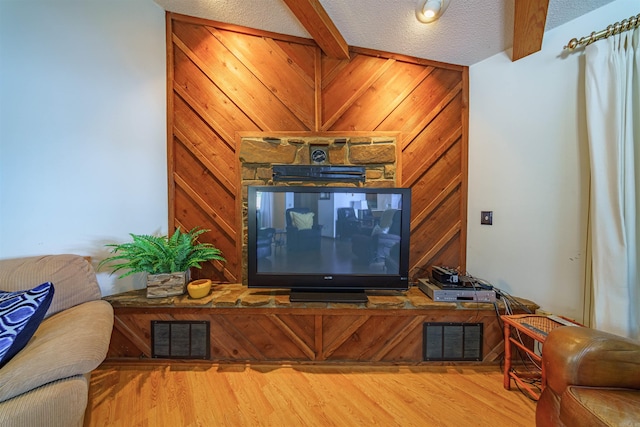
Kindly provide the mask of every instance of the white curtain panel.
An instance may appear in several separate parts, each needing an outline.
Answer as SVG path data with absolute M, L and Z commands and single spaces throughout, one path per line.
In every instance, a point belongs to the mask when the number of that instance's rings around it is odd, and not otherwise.
M 591 324 L 594 328 L 640 340 L 640 286 L 638 272 L 638 258 L 640 198 L 640 91 L 640 54 L 638 50 L 640 30 L 636 29 L 601 40 L 586 47 L 586 70 L 585 74 L 587 119 L 591 174 L 591 231 L 593 278 L 593 316 Z
M 259 209 L 261 214 L 260 221 L 261 219 L 260 227 L 265 228 L 273 227 L 273 220 L 272 216 L 273 206 L 273 193 L 267 192 L 262 192 L 261 196 Z

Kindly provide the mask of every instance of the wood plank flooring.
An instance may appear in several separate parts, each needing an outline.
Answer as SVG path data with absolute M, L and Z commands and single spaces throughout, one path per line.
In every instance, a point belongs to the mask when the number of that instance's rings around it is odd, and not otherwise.
M 498 366 L 440 366 L 280 365 L 212 364 L 197 363 L 161 365 L 162 364 L 103 364 L 92 375 L 85 426 L 235 426 L 492 426 L 535 426 L 535 403 L 513 387 L 510 391 L 503 389 L 501 372 Z

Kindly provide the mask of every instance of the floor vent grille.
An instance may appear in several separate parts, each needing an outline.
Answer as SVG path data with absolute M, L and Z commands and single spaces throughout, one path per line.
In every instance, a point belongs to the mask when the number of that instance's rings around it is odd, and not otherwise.
M 152 335 L 151 339 L 152 353 L 152 358 L 189 359 L 210 359 L 210 323 L 207 321 L 151 321 L 151 329 Z
M 483 357 L 483 323 L 423 323 L 423 361 L 482 361 Z

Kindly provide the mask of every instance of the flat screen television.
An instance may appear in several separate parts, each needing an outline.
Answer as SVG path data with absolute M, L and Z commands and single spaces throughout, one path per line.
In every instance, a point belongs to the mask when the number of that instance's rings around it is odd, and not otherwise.
M 247 283 L 249 288 L 270 288 L 291 289 L 290 301 L 326 301 L 367 302 L 366 290 L 408 290 L 408 285 L 411 191 L 406 188 L 375 188 L 288 186 L 248 186 L 247 259 L 248 268 Z

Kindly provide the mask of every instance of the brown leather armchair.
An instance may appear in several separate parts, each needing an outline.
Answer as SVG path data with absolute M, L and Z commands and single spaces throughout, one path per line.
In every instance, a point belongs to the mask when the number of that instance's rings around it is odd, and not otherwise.
M 553 329 L 545 340 L 542 351 L 542 362 L 546 380 L 546 385 L 537 404 L 536 415 L 536 426 L 640 426 L 640 342 L 635 341 L 589 328 L 566 326 Z

